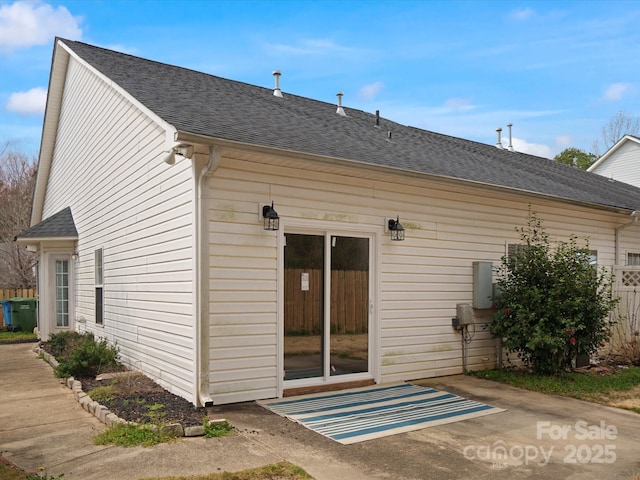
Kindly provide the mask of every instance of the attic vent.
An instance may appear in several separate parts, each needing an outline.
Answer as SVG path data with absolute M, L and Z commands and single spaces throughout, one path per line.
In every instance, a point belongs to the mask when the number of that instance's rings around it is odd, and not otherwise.
M 280 82 L 279 82 L 281 74 L 281 71 L 277 70 L 273 70 L 273 74 L 275 81 L 275 86 L 274 90 L 273 95 L 280 98 L 284 98 L 282 92 L 280 88 Z
M 510 122 L 507 126 L 509 130 L 509 141 L 508 150 L 512 151 L 513 153 L 514 149 L 514 148 L 512 144 L 512 126 L 513 126 Z
M 338 92 L 337 96 L 338 98 L 337 108 L 336 113 L 342 116 L 345 116 L 346 118 L 346 114 L 342 106 L 342 96 L 345 94 L 342 92 Z
M 500 127 L 496 129 L 497 135 L 497 140 L 496 147 L 500 149 L 502 149 L 503 148 L 501 140 L 501 136 L 502 128 L 501 129 Z

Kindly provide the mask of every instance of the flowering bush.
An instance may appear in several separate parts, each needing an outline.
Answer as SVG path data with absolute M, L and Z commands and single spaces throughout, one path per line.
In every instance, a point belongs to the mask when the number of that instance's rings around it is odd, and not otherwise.
M 567 242 L 560 242 L 552 251 L 548 237 L 535 213 L 530 210 L 527 226 L 519 229 L 523 246 L 512 256 L 502 258 L 502 263 L 498 270 L 499 298 L 494 298 L 493 323 L 490 327 L 491 332 L 502 339 L 504 347 L 509 351 L 514 352 L 537 373 L 550 374 L 570 366 L 578 354 L 591 354 L 608 335 L 610 328 L 609 312 L 613 309 L 619 299 L 612 297 L 612 280 L 610 275 L 591 264 L 588 244 L 580 248 L 574 236 Z

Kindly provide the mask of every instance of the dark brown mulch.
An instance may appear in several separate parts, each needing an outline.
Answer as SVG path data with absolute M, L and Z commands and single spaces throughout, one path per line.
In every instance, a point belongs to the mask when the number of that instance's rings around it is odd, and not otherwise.
M 207 413 L 205 408 L 197 408 L 185 399 L 169 392 L 158 385 L 152 380 L 142 375 L 134 375 L 135 381 L 123 381 L 118 378 L 100 381 L 93 378 L 79 378 L 84 392 L 89 393 L 92 389 L 102 386 L 115 385 L 117 390 L 125 390 L 108 399 L 100 399 L 100 403 L 106 407 L 113 413 L 124 420 L 141 423 L 160 421 L 166 423 L 180 423 L 184 427 L 202 425 Z

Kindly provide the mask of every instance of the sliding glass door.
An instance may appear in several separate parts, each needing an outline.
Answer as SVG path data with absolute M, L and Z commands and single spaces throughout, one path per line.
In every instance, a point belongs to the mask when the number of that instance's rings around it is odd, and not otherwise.
M 284 278 L 284 380 L 316 379 L 323 382 L 334 376 L 369 372 L 369 323 L 370 239 L 365 237 L 318 234 L 285 233 Z

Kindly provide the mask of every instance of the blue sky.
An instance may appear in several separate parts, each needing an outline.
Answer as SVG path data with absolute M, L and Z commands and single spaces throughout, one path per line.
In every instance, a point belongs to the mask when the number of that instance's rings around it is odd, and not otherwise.
M 282 70 L 281 89 L 286 92 L 334 103 L 337 91 L 344 91 L 343 106 L 373 112 L 380 110 L 382 116 L 403 124 L 491 144 L 496 142 L 496 128 L 513 124 L 514 149 L 551 158 L 566 147 L 577 147 L 589 151 L 612 116 L 621 110 L 632 116 L 640 113 L 640 1 L 515 1 L 420 1 L 398 0 L 376 1 L 181 0 L 108 0 L 24 1 L 0 0 L 0 144 L 9 141 L 18 149 L 34 156 L 38 153 L 54 36 L 68 38 L 261 86 L 273 87 L 272 70 Z

